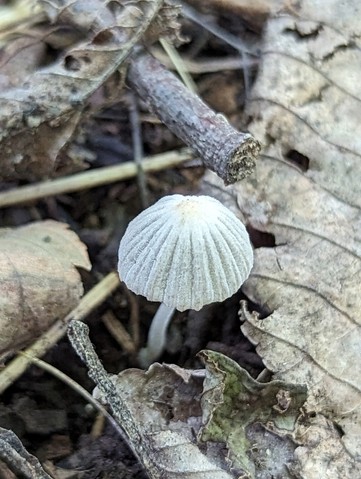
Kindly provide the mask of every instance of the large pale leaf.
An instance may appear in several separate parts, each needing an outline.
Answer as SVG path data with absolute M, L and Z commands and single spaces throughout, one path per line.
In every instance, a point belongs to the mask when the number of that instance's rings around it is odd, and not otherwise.
M 254 270 L 243 288 L 247 295 L 262 308 L 267 317 L 261 320 L 243 310 L 243 331 L 255 344 L 267 367 L 275 373 L 275 378 L 297 383 L 305 383 L 309 386 L 308 413 L 316 412 L 316 416 L 298 437 L 302 445 L 297 454 L 302 464 L 299 473 L 303 478 L 323 477 L 342 478 L 361 478 L 360 460 L 361 456 L 361 318 L 361 213 L 361 83 L 357 80 L 361 75 L 361 51 L 358 46 L 361 27 L 357 19 L 358 3 L 350 0 L 345 2 L 300 2 L 296 16 L 285 15 L 269 20 L 265 35 L 260 72 L 250 101 L 249 114 L 252 120 L 248 128 L 264 144 L 263 155 L 258 165 L 256 177 L 241 183 L 235 187 L 239 207 L 254 228 L 274 235 L 276 247 L 256 249 Z M 325 471 L 333 471 L 328 477 Z

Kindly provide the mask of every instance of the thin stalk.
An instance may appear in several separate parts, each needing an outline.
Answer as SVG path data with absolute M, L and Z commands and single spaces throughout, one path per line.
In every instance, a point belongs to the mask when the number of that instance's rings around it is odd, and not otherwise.
M 161 303 L 153 319 L 148 333 L 147 346 L 141 349 L 138 357 L 141 367 L 146 368 L 160 357 L 165 347 L 166 342 L 167 330 L 175 311 L 175 308 L 167 306 L 163 303 Z

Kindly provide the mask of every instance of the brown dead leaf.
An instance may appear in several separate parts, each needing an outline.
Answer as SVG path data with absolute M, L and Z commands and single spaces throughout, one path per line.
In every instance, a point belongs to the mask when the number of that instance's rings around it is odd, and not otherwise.
M 295 452 L 300 462 L 300 477 L 307 479 L 316 477 L 361 478 L 361 371 L 359 366 L 361 359 L 361 261 L 361 142 L 361 83 L 355 79 L 361 76 L 360 23 L 357 19 L 358 2 L 350 0 L 344 2 L 301 2 L 299 17 L 284 16 L 270 20 L 265 34 L 261 68 L 252 96 L 249 111 L 252 121 L 248 128 L 264 145 L 263 156 L 258 165 L 256 177 L 235 186 L 239 206 L 254 229 L 274 235 L 276 246 L 260 248 L 255 251 L 255 266 L 243 289 L 250 299 L 260 305 L 267 317 L 261 320 L 243 310 L 243 330 L 276 378 L 295 383 L 306 383 L 310 389 L 306 411 L 317 413 L 320 420 L 306 423 L 303 434 L 297 434 L 302 447 Z M 326 464 L 333 474 L 325 476 Z
M 0 478 L 3 479 L 16 479 L 16 477 L 14 473 L 12 472 L 11 471 L 4 462 L 0 461 Z
M 94 394 L 100 401 L 108 403 L 114 417 L 126 432 L 128 442 L 144 466 L 151 479 L 172 478 L 194 479 L 243 478 L 267 479 L 271 477 L 294 478 L 287 470 L 293 462 L 296 443 L 291 436 L 302 405 L 306 397 L 306 390 L 304 386 L 288 384 L 282 381 L 262 383 L 256 381 L 234 361 L 219 353 L 211 351 L 201 351 L 200 356 L 205 365 L 206 371 L 183 369 L 175 365 L 164 365 L 154 364 L 146 371 L 131 369 L 123 371 L 117 376 L 108 376 L 83 336 L 86 327 L 82 323 L 70 325 L 69 339 L 89 369 L 89 375 L 98 384 Z M 281 464 L 273 464 L 276 457 L 283 459 Z
M 87 269 L 91 268 L 86 248 L 80 241 L 76 234 L 69 230 L 67 225 L 50 220 L 38 222 L 14 229 L 4 229 L 0 231 L 0 355 L 20 347 L 34 339 L 56 320 L 63 317 L 75 307 L 83 293 L 83 288 L 80 277 L 76 267 Z
M 106 2 L 99 0 L 86 1 L 82 0 L 63 2 L 57 0 L 52 2 L 42 1 L 43 6 L 52 21 L 75 27 L 78 31 L 86 32 L 87 38 L 68 49 L 55 64 L 39 69 L 30 76 L 17 72 L 22 79 L 22 85 L 0 92 L 0 120 L 1 128 L 0 161 L 2 165 L 0 177 L 4 179 L 23 178 L 31 180 L 54 174 L 59 166 L 58 157 L 72 137 L 81 118 L 87 100 L 123 63 L 160 12 L 163 0 L 150 0 L 143 2 L 124 2 L 118 5 L 119 11 L 109 9 Z M 174 29 L 174 19 L 170 12 L 170 7 L 164 8 L 163 18 L 169 21 L 168 29 Z M 151 34 L 153 38 L 167 30 L 167 26 L 158 21 L 158 29 L 153 26 Z
M 311 479 L 330 478 L 356 479 L 360 477 L 360 468 L 347 458 L 347 453 L 340 439 L 340 434 L 333 422 L 322 415 L 318 414 L 313 418 L 309 418 L 304 422 L 300 422 L 295 438 L 302 446 L 298 447 L 295 452 L 295 457 L 297 462 L 292 470 L 296 477 Z

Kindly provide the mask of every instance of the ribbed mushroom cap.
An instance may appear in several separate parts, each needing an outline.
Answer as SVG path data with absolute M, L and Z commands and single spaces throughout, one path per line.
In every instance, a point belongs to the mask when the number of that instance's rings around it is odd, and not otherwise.
M 205 304 L 224 300 L 234 294 L 248 277 L 253 264 L 253 253 L 248 234 L 242 222 L 216 199 L 206 196 L 192 196 L 173 195 L 164 197 L 138 215 L 129 225 L 120 243 L 118 269 L 121 278 L 132 292 L 145 296 L 148 300 L 162 302 L 181 311 L 188 309 L 200 310 Z

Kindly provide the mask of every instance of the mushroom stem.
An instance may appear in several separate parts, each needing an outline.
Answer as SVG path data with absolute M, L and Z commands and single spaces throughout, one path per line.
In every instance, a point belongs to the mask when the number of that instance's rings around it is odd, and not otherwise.
M 167 306 L 163 303 L 161 303 L 153 319 L 148 333 L 147 346 L 139 351 L 138 359 L 141 367 L 146 368 L 160 357 L 163 351 L 165 346 L 167 330 L 176 308 Z

